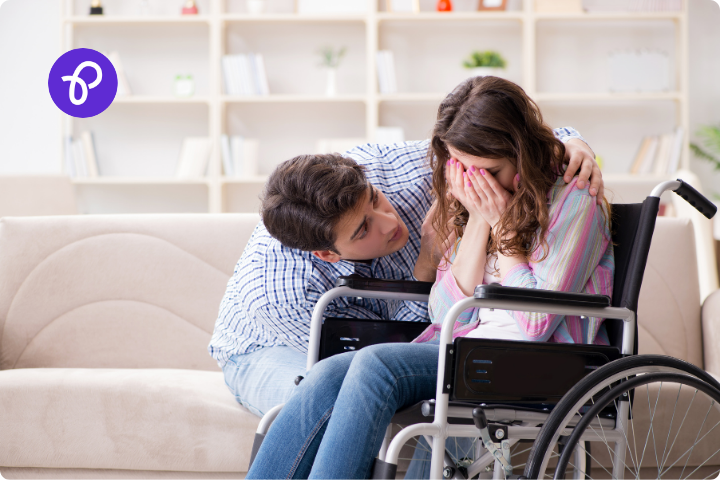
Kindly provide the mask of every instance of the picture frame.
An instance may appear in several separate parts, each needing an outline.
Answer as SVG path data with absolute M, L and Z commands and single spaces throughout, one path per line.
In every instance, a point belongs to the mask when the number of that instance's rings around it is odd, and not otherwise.
M 386 8 L 388 12 L 397 13 L 419 13 L 420 9 L 419 4 L 419 0 L 386 0 Z
M 478 11 L 503 11 L 507 9 L 507 0 L 478 0 Z

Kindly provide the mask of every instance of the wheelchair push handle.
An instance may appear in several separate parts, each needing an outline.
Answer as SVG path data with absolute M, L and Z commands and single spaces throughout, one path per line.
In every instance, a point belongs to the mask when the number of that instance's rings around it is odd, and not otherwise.
M 657 186 L 649 196 L 658 197 L 666 190 L 672 190 L 707 218 L 711 220 L 717 211 L 717 206 L 714 204 L 689 184 L 678 178 L 677 180 L 664 182 Z
M 679 179 L 680 185 L 677 189 L 673 190 L 676 193 L 689 203 L 707 218 L 710 219 L 714 216 L 717 210 L 717 206 L 701 194 L 695 189 L 695 188 Z

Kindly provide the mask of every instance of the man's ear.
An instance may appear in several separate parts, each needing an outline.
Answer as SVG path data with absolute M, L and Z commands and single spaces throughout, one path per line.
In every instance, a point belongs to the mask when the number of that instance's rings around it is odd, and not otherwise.
M 320 251 L 312 251 L 311 253 L 321 260 L 331 263 L 335 263 L 341 260 L 340 255 L 336 253 L 329 250 L 324 250 Z

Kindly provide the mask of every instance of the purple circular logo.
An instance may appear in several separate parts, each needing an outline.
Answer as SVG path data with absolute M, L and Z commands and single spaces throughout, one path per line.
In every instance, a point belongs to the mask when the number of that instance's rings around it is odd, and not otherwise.
M 84 118 L 96 116 L 108 108 L 116 96 L 118 85 L 118 78 L 114 67 L 108 58 L 95 50 L 84 48 L 78 48 L 67 52 L 58 58 L 51 69 L 48 80 L 48 86 L 50 94 L 57 107 L 68 115 L 79 118 Z

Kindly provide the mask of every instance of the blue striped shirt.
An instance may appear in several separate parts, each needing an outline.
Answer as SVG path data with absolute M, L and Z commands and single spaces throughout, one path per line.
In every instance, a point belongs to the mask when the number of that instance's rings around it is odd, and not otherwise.
M 356 147 L 345 154 L 367 168 L 365 172 L 369 182 L 384 193 L 410 231 L 406 246 L 393 254 L 372 260 L 369 264 L 342 260 L 336 263 L 324 262 L 308 252 L 284 247 L 268 233 L 262 222 L 257 225 L 228 283 L 208 349 L 221 367 L 235 354 L 249 353 L 269 346 L 288 346 L 307 354 L 312 311 L 320 296 L 332 288 L 339 276 L 358 274 L 364 277 L 403 280 L 413 280 L 414 265 L 420 250 L 420 228 L 431 203 L 431 173 L 427 160 L 429 140 L 388 145 L 368 144 Z M 336 298 L 325 311 L 326 316 L 407 321 L 429 321 L 427 304 L 418 302 L 352 298 Z M 556 135 L 562 140 L 582 137 L 572 128 L 555 129 Z

